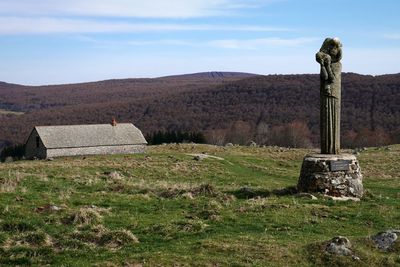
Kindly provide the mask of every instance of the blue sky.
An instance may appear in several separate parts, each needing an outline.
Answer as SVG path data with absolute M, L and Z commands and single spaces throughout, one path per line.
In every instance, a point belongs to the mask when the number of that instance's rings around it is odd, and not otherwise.
M 374 75 L 400 72 L 400 0 L 333 0 L 329 1 L 317 0 L 0 0 L 0 81 L 32 85 L 70 83 L 119 78 L 152 77 L 207 71 L 236 71 L 263 74 L 316 73 L 320 70 L 313 57 L 326 37 L 339 37 L 344 45 L 343 71 Z

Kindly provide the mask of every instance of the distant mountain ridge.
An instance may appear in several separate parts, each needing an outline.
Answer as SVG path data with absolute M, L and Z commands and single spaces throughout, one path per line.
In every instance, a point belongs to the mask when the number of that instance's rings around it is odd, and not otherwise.
M 26 113 L 22 115 L 0 114 L 0 143 L 23 143 L 32 127 L 37 125 L 84 124 L 107 123 L 113 117 L 122 122 L 133 122 L 145 133 L 161 130 L 204 131 L 212 129 L 229 128 L 230 124 L 236 121 L 244 121 L 254 126 L 261 121 L 271 126 L 284 124 L 296 120 L 305 121 L 314 134 L 318 134 L 319 112 L 319 76 L 315 74 L 287 75 L 260 75 L 245 73 L 223 72 L 207 72 L 201 73 L 153 78 L 110 80 L 96 82 L 61 85 L 35 86 L 22 86 L 4 83 L 0 83 L 0 108 Z M 343 73 L 342 132 L 353 130 L 358 132 L 364 128 L 381 128 L 390 133 L 394 133 L 399 130 L 400 120 L 400 74 L 394 74 L 377 76 Z
M 190 77 L 195 78 L 193 77 L 200 78 L 228 78 L 226 77 L 233 78 L 231 77 L 246 78 L 256 76 L 258 76 L 258 74 L 247 73 L 239 72 L 224 72 L 216 71 L 213 71 L 209 72 L 204 72 L 189 74 L 177 75 L 158 77 L 162 79 L 165 78 L 181 78 Z
M 4 83 L 0 88 L 0 108 L 9 109 L 13 111 L 22 111 L 24 112 L 52 107 L 83 104 L 114 101 L 118 99 L 125 100 L 128 98 L 140 98 L 152 95 L 162 95 L 222 84 L 228 82 L 256 76 L 256 74 L 233 72 L 204 72 L 200 73 L 188 74 L 155 78 L 139 78 L 117 79 L 71 84 L 32 86 L 28 86 Z M 18 87 L 18 92 L 14 90 Z
M 167 79 L 188 79 L 211 78 L 219 79 L 224 78 L 244 78 L 256 76 L 261 75 L 259 74 L 248 73 L 242 72 L 235 72 L 213 71 L 208 72 L 202 72 L 185 74 L 169 75 L 152 78 L 148 78 L 144 77 L 140 78 L 129 78 L 113 79 L 109 79 L 94 81 L 81 82 L 77 83 L 55 84 L 30 85 L 17 84 L 0 81 L 0 86 L 3 87 L 11 86 L 22 87 L 30 87 L 34 88 L 41 87 L 46 87 L 76 85 L 83 85 L 101 83 L 126 82 L 131 82 L 146 81 L 160 79 L 162 80 Z

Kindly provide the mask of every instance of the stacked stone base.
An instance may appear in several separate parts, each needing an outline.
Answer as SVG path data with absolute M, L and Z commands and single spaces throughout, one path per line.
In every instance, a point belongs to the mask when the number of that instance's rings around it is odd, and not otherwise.
M 339 197 L 352 197 L 361 198 L 363 194 L 362 176 L 359 164 L 357 159 L 354 155 L 346 154 L 335 155 L 319 154 L 314 154 L 312 155 L 308 155 L 304 158 L 297 188 L 299 192 L 317 193 L 322 193 L 330 196 Z

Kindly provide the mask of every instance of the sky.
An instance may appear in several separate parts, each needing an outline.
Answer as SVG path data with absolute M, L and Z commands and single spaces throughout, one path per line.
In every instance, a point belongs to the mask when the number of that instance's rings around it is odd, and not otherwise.
M 0 0 L 0 81 L 29 85 L 61 84 L 111 79 L 152 77 L 210 71 L 231 71 L 264 74 L 290 74 L 319 73 L 319 67 L 315 60 L 315 55 L 326 37 L 339 37 L 343 44 L 343 71 L 375 75 L 400 72 L 400 0 L 394 0 L 184 0 Z

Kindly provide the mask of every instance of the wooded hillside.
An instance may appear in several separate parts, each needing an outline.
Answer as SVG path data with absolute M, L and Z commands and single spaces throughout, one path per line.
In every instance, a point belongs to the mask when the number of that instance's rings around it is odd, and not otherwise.
M 235 130 L 246 130 L 252 139 L 256 137 L 258 128 L 262 125 L 271 133 L 286 126 L 294 124 L 295 129 L 305 127 L 307 137 L 314 144 L 318 143 L 319 111 L 319 75 L 278 75 L 258 76 L 240 73 L 203 73 L 191 75 L 175 76 L 153 79 L 137 79 L 115 80 L 78 84 L 32 87 L 0 83 L 0 109 L 23 112 L 26 114 L 0 114 L 0 140 L 4 143 L 20 143 L 24 141 L 32 127 L 36 125 L 107 123 L 114 117 L 121 122 L 133 122 L 146 134 L 158 131 L 200 131 L 212 136 L 221 133 L 225 136 Z M 377 76 L 368 76 L 349 73 L 345 73 L 342 78 L 343 82 L 342 95 L 342 133 L 349 142 L 369 141 L 383 141 L 380 143 L 392 143 L 399 142 L 400 108 L 400 74 Z

